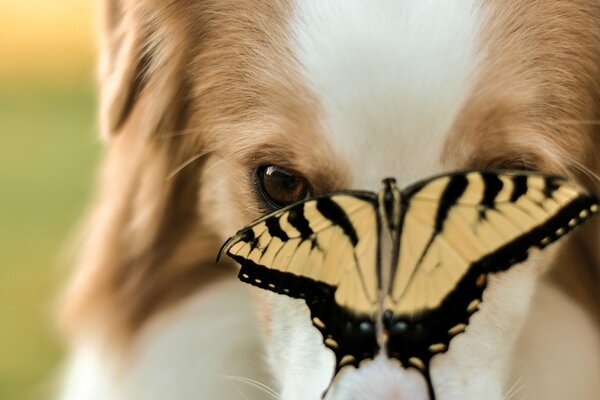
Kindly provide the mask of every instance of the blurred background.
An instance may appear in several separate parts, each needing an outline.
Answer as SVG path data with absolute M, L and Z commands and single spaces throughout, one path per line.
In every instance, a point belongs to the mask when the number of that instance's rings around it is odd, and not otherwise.
M 97 162 L 101 147 L 96 133 L 94 87 L 94 72 L 95 50 L 93 17 L 95 4 L 92 0 L 0 0 L 0 400 L 50 398 L 61 359 L 61 346 L 54 320 L 57 296 L 67 277 L 71 266 L 65 254 L 74 231 L 91 195 Z

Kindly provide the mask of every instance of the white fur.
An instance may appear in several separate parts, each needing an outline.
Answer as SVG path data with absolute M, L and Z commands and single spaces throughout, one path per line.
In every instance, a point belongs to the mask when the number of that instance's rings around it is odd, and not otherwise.
M 272 325 L 272 339 L 268 348 L 269 364 L 273 366 L 273 372 L 281 391 L 281 400 L 295 400 L 320 399 L 323 392 L 331 380 L 333 372 L 334 362 L 333 353 L 324 347 L 322 336 L 310 322 L 310 313 L 305 303 L 301 300 L 289 299 L 274 295 L 270 297 L 273 316 Z
M 104 350 L 100 341 L 89 340 L 79 344 L 71 359 L 61 399 L 66 400 L 162 400 L 166 399 L 191 400 L 205 399 L 232 400 L 255 400 L 269 398 L 265 393 L 232 377 L 250 378 L 270 386 L 263 368 L 263 347 L 256 329 L 256 321 L 249 296 L 237 280 L 228 280 L 215 285 L 193 297 L 169 312 L 151 322 L 136 340 L 132 347 L 119 354 Z
M 476 52 L 479 25 L 482 17 L 476 0 L 370 0 L 303 0 L 297 2 L 292 28 L 294 40 L 292 46 L 304 77 L 323 106 L 323 125 L 335 149 L 349 164 L 356 188 L 378 190 L 382 177 L 396 176 L 401 186 L 442 170 L 439 161 L 441 148 L 448 130 L 469 93 L 478 62 Z

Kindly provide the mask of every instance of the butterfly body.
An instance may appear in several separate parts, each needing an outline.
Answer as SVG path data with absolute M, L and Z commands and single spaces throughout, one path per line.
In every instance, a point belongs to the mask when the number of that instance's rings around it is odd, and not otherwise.
M 488 274 L 500 272 L 526 259 L 531 248 L 542 248 L 563 236 L 584 221 L 599 208 L 597 200 L 581 187 L 561 177 L 513 171 L 464 171 L 429 178 L 399 191 L 393 178 L 384 179 L 379 193 L 352 191 L 337 192 L 296 203 L 260 219 L 240 231 L 225 243 L 222 249 L 242 266 L 238 277 L 243 281 L 273 292 L 305 300 L 310 310 L 313 325 L 322 333 L 324 345 L 334 352 L 336 359 L 335 374 L 348 365 L 358 367 L 362 361 L 372 359 L 381 351 L 400 362 L 406 368 L 416 368 L 425 376 L 431 399 L 435 396 L 428 367 L 433 357 L 449 350 L 452 338 L 464 332 L 483 299 Z

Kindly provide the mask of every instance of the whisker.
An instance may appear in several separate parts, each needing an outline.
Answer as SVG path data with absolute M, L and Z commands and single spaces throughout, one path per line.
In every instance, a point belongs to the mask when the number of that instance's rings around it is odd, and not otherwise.
M 503 400 L 507 400 L 511 398 L 512 393 L 515 389 L 522 379 L 521 375 L 513 384 L 505 394 L 503 397 Z
M 167 177 L 167 180 L 171 180 L 173 178 L 184 169 L 191 164 L 196 161 L 203 157 L 212 153 L 212 152 L 213 151 L 209 150 L 204 152 L 196 154 L 187 160 L 170 173 Z
M 243 400 L 250 400 L 247 397 L 238 386 L 237 383 L 233 383 L 232 385 L 235 390 L 240 396 L 242 399 Z
M 568 161 L 572 164 L 574 168 L 588 177 L 595 181 L 600 182 L 600 175 L 597 174 L 580 162 L 574 159 L 570 158 L 569 159 Z
M 174 137 L 186 135 L 191 134 L 198 132 L 198 129 L 192 128 L 188 129 L 181 130 L 164 133 L 163 133 L 157 136 L 158 139 L 166 139 Z
M 227 380 L 246 384 L 257 389 L 269 394 L 272 398 L 276 399 L 280 398 L 279 394 L 273 389 L 265 384 L 247 377 L 227 375 L 222 378 L 225 380 Z
M 510 400 L 516 396 L 524 387 L 525 386 L 522 382 L 522 377 L 519 377 L 507 392 L 505 395 L 503 400 Z

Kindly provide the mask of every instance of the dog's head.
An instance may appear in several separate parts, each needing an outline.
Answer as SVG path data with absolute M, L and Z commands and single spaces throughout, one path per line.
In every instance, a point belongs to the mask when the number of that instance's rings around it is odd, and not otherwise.
M 207 1 L 105 0 L 102 45 L 102 129 L 108 145 L 102 188 L 80 270 L 70 293 L 67 320 L 80 327 L 92 316 L 99 316 L 107 331 L 127 340 L 153 316 L 196 291 L 201 291 L 223 275 L 213 261 L 222 241 L 240 227 L 275 208 L 310 196 L 347 188 L 377 190 L 381 178 L 394 175 L 401 186 L 434 173 L 456 168 L 510 168 L 542 171 L 572 176 L 590 186 L 597 166 L 596 154 L 600 108 L 600 6 L 593 0 L 561 1 L 420 1 L 221 0 Z M 439 399 L 503 399 L 509 389 L 513 353 L 527 315 L 538 275 L 550 265 L 546 253 L 492 279 L 481 308 L 465 333 L 455 339 L 449 352 L 434 359 L 431 370 Z M 311 322 L 304 302 L 257 292 L 255 296 L 271 365 L 283 399 L 318 399 L 332 377 L 334 359 Z M 332 399 L 427 399 L 421 376 L 383 357 L 341 374 L 331 393 Z M 595 228 L 588 228 L 586 237 L 575 238 L 594 261 L 598 253 L 589 240 Z

